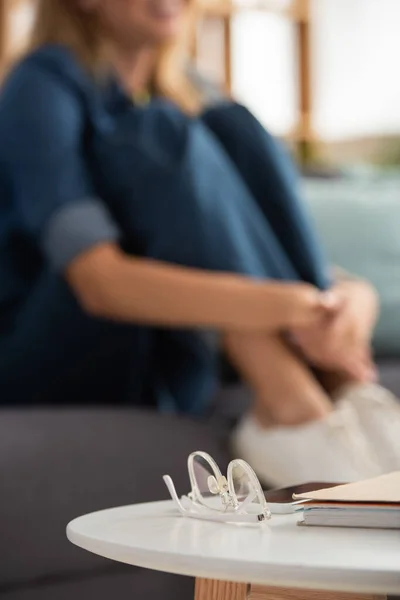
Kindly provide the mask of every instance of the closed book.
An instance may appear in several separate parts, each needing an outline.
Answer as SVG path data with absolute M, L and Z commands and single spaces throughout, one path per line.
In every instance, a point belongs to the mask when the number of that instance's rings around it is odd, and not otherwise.
M 305 525 L 372 528 L 393 529 L 400 529 L 400 471 L 375 478 L 355 483 L 342 485 L 306 493 L 294 495 L 294 500 L 303 502 L 296 507 L 301 511 L 301 518 L 299 524 Z

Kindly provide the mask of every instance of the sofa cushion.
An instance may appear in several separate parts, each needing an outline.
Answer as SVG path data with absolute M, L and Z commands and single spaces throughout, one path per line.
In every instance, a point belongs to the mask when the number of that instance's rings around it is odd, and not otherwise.
M 334 263 L 352 272 L 368 279 L 375 285 L 380 295 L 381 303 L 381 314 L 375 334 L 374 343 L 379 355 L 400 355 L 400 176 L 387 177 L 370 175 L 365 177 L 334 180 L 305 180 L 305 193 L 322 240 L 327 250 L 329 259 Z
M 198 449 L 210 452 L 224 469 L 228 459 L 224 451 L 224 436 L 220 427 L 214 427 L 208 423 L 132 409 L 78 409 L 8 410 L 2 409 L 0 421 L 0 468 L 1 494 L 0 529 L 1 533 L 0 556 L 0 587 L 27 583 L 44 577 L 55 577 L 108 568 L 109 562 L 76 548 L 66 540 L 65 531 L 67 523 L 76 516 L 108 507 L 167 498 L 168 494 L 161 476 L 167 472 L 173 477 L 179 493 L 187 492 L 189 485 L 186 462 L 189 453 Z
M 60 577 L 56 579 L 49 578 L 33 582 L 28 585 L 15 588 L 11 587 L 0 587 L 0 597 L 5 600 L 109 600 L 113 599 L 122 600 L 132 600 L 132 598 L 144 598 L 154 600 L 172 599 L 177 600 L 193 600 L 194 584 L 191 578 L 177 576 L 159 572 L 155 572 L 115 563 L 109 561 L 107 570 L 101 573 L 90 572 L 77 575 L 73 577 Z

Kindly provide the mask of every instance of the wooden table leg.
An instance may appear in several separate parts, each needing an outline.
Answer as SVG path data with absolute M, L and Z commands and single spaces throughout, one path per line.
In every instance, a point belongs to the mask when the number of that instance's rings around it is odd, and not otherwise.
M 289 588 L 282 588 L 253 585 L 204 579 L 197 578 L 195 585 L 195 600 L 386 600 L 386 596 L 377 595 L 344 593 L 338 592 L 307 590 L 301 590 Z
M 240 583 L 226 582 L 215 580 L 196 578 L 195 585 L 195 600 L 245 600 L 249 597 L 250 589 L 249 585 Z

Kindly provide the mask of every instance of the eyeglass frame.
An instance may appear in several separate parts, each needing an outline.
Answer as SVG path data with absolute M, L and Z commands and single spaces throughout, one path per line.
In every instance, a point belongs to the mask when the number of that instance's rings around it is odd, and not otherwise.
M 227 469 L 227 477 L 223 476 L 216 462 L 208 453 L 201 451 L 195 451 L 190 454 L 187 461 L 191 491 L 179 500 L 172 478 L 168 475 L 164 475 L 163 479 L 173 500 L 182 516 L 193 518 L 226 522 L 251 523 L 261 523 L 271 519 L 271 513 L 260 483 L 255 472 L 247 462 L 241 459 L 235 459 L 230 462 Z M 202 494 L 199 489 L 194 469 L 194 461 L 196 457 L 200 457 L 208 463 L 214 474 L 209 476 L 207 481 L 210 492 L 215 495 L 219 495 L 222 501 L 222 510 L 208 506 L 204 503 Z M 238 500 L 234 490 L 233 471 L 238 466 L 242 467 L 249 477 L 252 487 L 252 493 L 241 504 Z M 260 504 L 261 510 L 258 514 L 243 513 L 244 509 L 253 502 L 256 496 Z M 192 510 L 185 508 L 184 504 L 190 503 Z M 214 486 L 214 492 L 210 487 Z

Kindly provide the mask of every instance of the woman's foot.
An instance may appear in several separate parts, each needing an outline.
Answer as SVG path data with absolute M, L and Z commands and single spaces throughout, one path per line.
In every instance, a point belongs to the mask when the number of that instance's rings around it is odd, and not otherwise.
M 384 472 L 376 457 L 373 447 L 361 429 L 357 414 L 352 405 L 342 400 L 334 410 L 323 418 L 292 427 L 284 426 L 263 427 L 257 419 L 250 415 L 244 418 L 234 432 L 232 442 L 235 455 L 247 461 L 254 469 L 262 482 L 266 485 L 281 487 L 308 482 L 345 482 L 365 479 L 379 475 Z
M 341 403 L 350 404 L 357 413 L 361 426 L 373 446 L 381 464 L 383 472 L 390 472 L 400 470 L 400 402 L 387 390 L 376 384 L 367 384 L 363 385 L 353 385 L 343 389 L 337 398 L 339 408 Z

